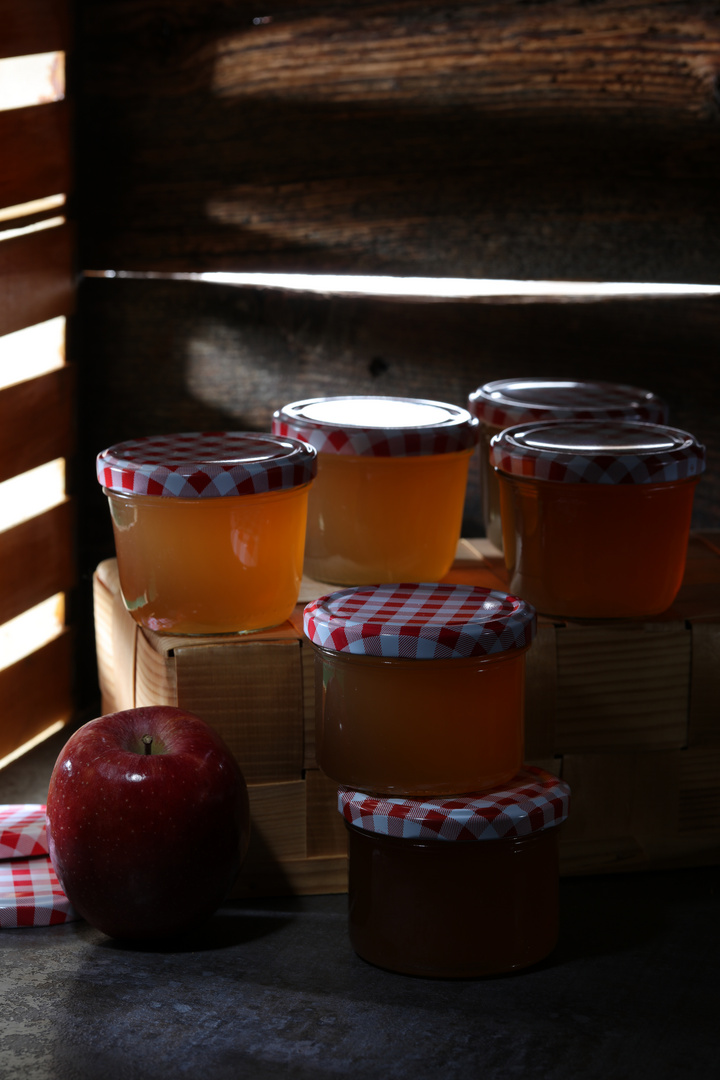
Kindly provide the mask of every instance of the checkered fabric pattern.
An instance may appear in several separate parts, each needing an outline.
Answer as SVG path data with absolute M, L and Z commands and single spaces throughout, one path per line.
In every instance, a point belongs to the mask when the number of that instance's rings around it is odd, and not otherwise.
M 546 379 L 510 379 L 489 382 L 472 393 L 468 400 L 469 411 L 480 420 L 492 427 L 503 428 L 535 420 L 562 419 L 634 419 L 644 422 L 662 424 L 666 423 L 668 411 L 666 403 L 650 391 L 626 385 L 601 382 L 581 382 Z
M 77 917 L 62 889 L 49 859 L 45 823 L 46 806 L 31 804 L 10 804 L 0 806 L 0 897 L 0 928 L 47 926 L 70 921 Z
M 486 793 L 477 793 L 440 799 L 398 798 L 371 795 L 342 787 L 338 788 L 338 809 L 348 823 L 356 827 L 378 834 L 409 839 L 433 839 L 449 841 L 490 840 L 508 837 L 521 837 L 561 824 L 568 816 L 570 789 L 566 782 L 537 767 L 526 766 L 503 789 Z
M 429 583 L 356 587 L 325 595 L 304 608 L 304 629 L 311 643 L 335 652 L 413 659 L 433 659 L 491 655 L 528 646 L 536 633 L 535 609 L 520 598 L 487 588 Z
M 705 467 L 705 448 L 689 433 L 671 427 L 627 421 L 610 422 L 596 421 L 550 421 L 512 427 L 493 437 L 490 446 L 490 461 L 499 471 L 509 474 L 557 482 L 599 484 L 642 484 L 672 482 L 701 475 Z
M 61 887 L 48 856 L 31 859 L 17 859 L 0 863 L 0 929 L 27 927 L 48 926 L 75 920 L 77 916 Z
M 21 857 L 44 855 L 48 854 L 45 819 L 45 806 L 32 804 L 10 804 L 0 806 L 0 859 L 11 859 Z
M 436 455 L 464 450 L 477 444 L 479 424 L 466 410 L 450 404 L 421 399 L 379 398 L 356 396 L 352 398 L 308 399 L 288 404 L 274 413 L 272 427 L 273 434 L 298 438 L 312 445 L 318 452 L 345 455 L 379 457 L 398 457 Z M 349 402 L 367 403 L 375 400 L 388 403 L 395 402 L 427 407 L 432 418 L 428 423 L 410 426 L 373 426 L 366 424 L 337 423 L 312 418 L 307 412 L 316 404 L 336 401 L 342 404 L 345 415 Z M 445 411 L 446 418 L 438 423 L 437 410 Z
M 189 498 L 213 498 L 225 496 L 258 494 L 295 487 L 309 482 L 317 472 L 316 450 L 295 438 L 279 438 L 270 434 L 235 432 L 184 433 L 131 440 L 112 446 L 99 454 L 96 461 L 97 480 L 107 489 L 116 493 Z

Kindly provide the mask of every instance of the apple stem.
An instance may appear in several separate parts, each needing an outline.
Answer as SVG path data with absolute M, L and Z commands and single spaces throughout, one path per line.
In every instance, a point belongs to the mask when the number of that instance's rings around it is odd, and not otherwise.
M 153 737 L 150 735 L 144 735 L 141 740 L 144 745 L 144 751 L 145 755 L 150 755 L 153 741 Z

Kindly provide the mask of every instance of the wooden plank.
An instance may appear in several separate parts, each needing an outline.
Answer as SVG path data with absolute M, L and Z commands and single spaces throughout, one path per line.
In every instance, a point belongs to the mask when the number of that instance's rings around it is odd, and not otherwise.
M 240 643 L 199 646 L 188 644 L 175 650 L 178 706 L 198 714 L 222 736 L 238 760 L 248 783 L 257 784 L 273 781 L 300 781 L 303 762 L 302 681 L 299 641 L 260 642 L 246 640 Z
M 2 169 L 0 169 L 0 207 L 9 207 L 54 195 L 68 193 L 71 181 L 70 136 L 70 116 L 67 101 L 57 102 L 21 109 L 0 111 L 0 143 L 3 147 Z
M 525 760 L 534 760 L 553 757 L 557 745 L 556 718 L 558 706 L 557 693 L 557 630 L 554 624 L 541 619 L 538 624 L 536 637 L 526 655 L 525 724 Z
M 259 784 L 247 784 L 252 822 L 252 829 L 246 864 L 248 870 L 254 865 L 264 866 L 270 863 L 280 863 L 290 859 L 307 858 L 306 837 L 306 789 L 304 780 Z
M 0 623 L 3 623 L 57 593 L 69 590 L 75 583 L 74 549 L 73 540 L 74 506 L 68 499 L 59 505 L 44 513 L 0 534 Z
M 68 456 L 74 448 L 75 436 L 75 408 L 74 403 L 75 369 L 71 366 L 65 366 L 46 374 L 0 390 L 0 482 L 60 457 Z
M 689 730 L 688 739 L 690 747 L 720 746 L 720 621 L 708 621 L 696 620 L 691 623 L 692 645 L 692 660 L 689 711 Z
M 0 241 L 0 334 L 5 334 L 58 316 L 72 314 L 75 301 L 74 254 L 74 226 L 67 224 L 22 236 Z
M 66 629 L 57 637 L 37 651 L 0 672 L 0 759 L 59 721 L 68 722 L 73 710 L 71 686 L 72 672 L 72 634 Z
M 158 10 L 129 1 L 103 0 L 85 8 L 82 30 L 85 107 L 80 125 L 81 170 L 87 176 L 83 265 L 104 269 L 308 269 L 350 272 L 607 280 L 718 281 L 717 240 L 718 129 L 715 83 L 720 27 L 714 3 L 600 1 L 592 4 L 487 0 L 458 7 L 433 0 L 275 5 L 268 21 L 256 22 L 252 5 L 189 0 Z
M 231 895 L 234 899 L 256 896 L 337 894 L 347 892 L 347 856 L 286 860 L 280 865 L 251 866 L 242 868 Z
M 0 57 L 21 56 L 67 49 L 70 43 L 69 6 L 66 0 L 0 0 L 0 24 L 2 31 L 0 46 Z
M 347 835 L 342 815 L 338 811 L 338 784 L 326 777 L 317 769 L 308 769 L 305 774 L 307 813 L 307 857 L 330 857 L 347 854 Z
M 716 745 L 712 747 L 689 747 L 681 756 L 679 814 L 679 833 L 695 835 L 710 832 L 720 835 L 720 746 Z
M 687 742 L 691 644 L 690 634 L 683 623 L 636 624 L 628 626 L 613 624 L 602 625 L 599 621 L 588 625 L 567 625 L 557 630 L 557 699 L 555 752 L 564 754 L 592 750 L 653 748 L 657 750 L 683 747 Z

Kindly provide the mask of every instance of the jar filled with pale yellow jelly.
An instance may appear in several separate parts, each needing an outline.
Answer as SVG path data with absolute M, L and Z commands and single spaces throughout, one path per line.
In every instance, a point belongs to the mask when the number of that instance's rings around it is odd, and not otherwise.
M 470 458 L 477 441 L 478 422 L 464 409 L 446 403 L 397 397 L 346 396 L 303 400 L 286 405 L 273 415 L 273 432 L 306 440 L 318 450 L 318 475 L 310 495 L 305 558 L 306 573 L 317 580 L 343 585 L 441 579 L 451 567 L 460 535 Z
M 471 394 L 468 401 L 468 409 L 480 422 L 479 440 L 481 497 L 484 523 L 488 538 L 501 550 L 503 544 L 498 483 L 489 459 L 490 440 L 505 428 L 534 421 L 561 419 L 597 420 L 632 419 L 652 423 L 666 423 L 667 407 L 663 400 L 650 391 L 622 384 L 593 381 L 560 380 L 545 378 L 510 378 L 486 383 Z
M 246 632 L 277 625 L 288 618 L 297 602 L 301 582 L 308 494 L 316 467 L 316 450 L 297 440 L 256 433 L 224 432 L 177 434 L 143 438 L 116 444 L 97 456 L 97 477 L 108 497 L 114 533 L 121 590 L 126 607 L 139 624 L 154 631 L 197 635 Z
M 569 785 L 542 769 L 526 766 L 507 784 L 488 792 L 456 796 L 447 800 L 379 797 L 341 787 L 338 793 L 338 807 L 345 820 L 349 838 L 348 925 L 351 944 L 360 957 L 385 969 L 411 975 L 448 978 L 494 975 L 528 967 L 547 957 L 558 940 L 559 878 L 558 836 L 569 811 Z
M 573 618 L 647 617 L 665 611 L 676 597 L 683 579 L 695 487 L 705 466 L 705 451 L 692 434 L 671 427 L 626 421 L 553 421 L 517 425 L 492 438 L 490 456 L 499 480 L 505 561 L 512 589 L 545 614 Z
M 388 584 L 343 590 L 324 596 L 304 608 L 304 630 L 316 651 L 315 682 L 316 689 L 315 736 L 317 761 L 322 771 L 335 782 L 363 791 L 404 795 L 442 795 L 479 790 L 507 782 L 523 762 L 524 726 L 525 655 L 535 633 L 535 613 L 529 605 L 515 597 L 486 588 L 444 584 Z

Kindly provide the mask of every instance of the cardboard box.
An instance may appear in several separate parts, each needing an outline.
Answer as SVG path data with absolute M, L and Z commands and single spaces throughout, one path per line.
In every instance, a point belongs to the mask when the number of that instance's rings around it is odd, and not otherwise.
M 705 863 L 720 859 L 720 536 L 699 533 L 691 538 L 684 585 L 673 607 L 660 617 L 642 621 L 619 620 L 575 622 L 540 618 L 537 637 L 527 656 L 526 711 L 526 758 L 566 778 L 573 788 L 572 811 L 561 838 L 561 869 L 568 874 Z M 251 847 L 234 896 L 345 891 L 346 885 L 346 835 L 336 804 L 336 785 L 322 775 L 315 760 L 313 651 L 301 632 L 302 605 L 332 588 L 305 578 L 293 618 L 278 628 L 253 634 L 192 638 L 152 633 L 137 626 L 122 603 L 115 559 L 99 565 L 94 582 L 98 667 L 104 712 L 152 704 L 174 704 L 198 713 L 219 731 L 238 758 L 248 783 L 254 828 Z M 502 557 L 486 540 L 462 540 L 453 569 L 445 580 L 506 588 Z

